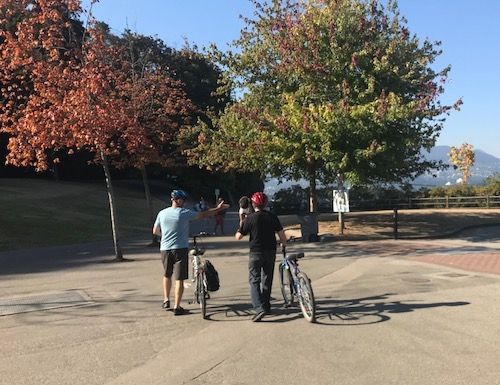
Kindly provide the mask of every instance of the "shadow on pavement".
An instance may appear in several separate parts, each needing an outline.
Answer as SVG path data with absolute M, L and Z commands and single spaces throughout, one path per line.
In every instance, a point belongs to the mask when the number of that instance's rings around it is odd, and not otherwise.
M 466 301 L 448 302 L 440 302 L 390 301 L 389 297 L 395 293 L 389 293 L 370 297 L 342 300 L 332 299 L 316 299 L 316 324 L 331 326 L 352 326 L 372 324 L 391 320 L 391 314 L 406 313 L 418 310 L 439 307 L 450 307 L 470 305 Z M 223 298 L 216 298 L 217 303 L 207 303 L 207 320 L 218 322 L 249 322 L 254 312 L 250 303 L 235 303 L 221 304 Z M 275 300 L 272 305 L 272 313 L 265 316 L 261 322 L 278 323 L 288 322 L 304 318 L 298 304 L 288 308 L 283 307 L 281 303 L 277 305 Z M 228 298 L 228 303 L 237 300 Z M 191 312 L 196 313 L 197 309 Z
M 478 245 L 447 245 L 437 244 L 427 241 L 391 241 L 387 242 L 381 241 L 380 242 L 352 243 L 335 243 L 328 247 L 323 248 L 319 254 L 318 249 L 306 245 L 296 246 L 292 251 L 301 251 L 306 254 L 304 260 L 311 259 L 325 259 L 350 257 L 386 257 L 427 254 L 432 253 L 460 254 L 467 253 L 477 253 L 491 251 L 490 247 Z M 309 255 L 313 252 L 317 252 L 313 255 Z
M 0 276 L 47 272 L 81 267 L 87 265 L 113 261 L 114 256 L 113 241 L 91 243 L 0 252 Z M 386 256 L 429 253 L 451 253 L 462 254 L 466 252 L 478 252 L 487 251 L 491 248 L 479 245 L 475 246 L 454 245 L 444 246 L 430 242 L 404 241 L 351 242 L 346 240 L 338 241 L 334 240 L 326 243 L 311 243 L 293 242 L 289 244 L 287 250 L 291 252 L 301 251 L 306 253 L 306 258 L 321 259 L 339 258 L 343 257 Z M 206 250 L 205 257 L 227 258 L 248 254 L 248 238 L 236 243 L 232 234 L 222 237 L 214 237 L 210 236 L 202 239 L 202 245 Z M 150 240 L 134 240 L 123 244 L 124 258 L 131 258 L 137 262 L 155 259 L 158 252 L 158 247 L 148 247 Z M 491 226 L 465 230 L 453 238 L 476 242 L 486 241 L 500 242 L 500 226 Z M 281 259 L 281 253 L 277 252 L 277 262 Z M 316 254 L 311 257 L 307 256 L 311 252 Z
M 487 241 L 492 242 L 496 242 L 500 241 L 500 225 L 488 225 L 490 226 L 485 226 L 473 228 L 465 229 L 457 233 L 453 238 L 465 240 L 471 242 L 482 242 Z
M 451 307 L 469 305 L 470 303 L 465 301 L 451 302 L 447 302 L 421 303 L 413 301 L 401 302 L 403 301 L 391 301 L 387 299 L 394 293 L 390 293 L 377 296 L 345 300 L 321 299 L 316 301 L 317 311 L 316 323 L 324 325 L 337 326 L 351 326 L 371 324 L 387 321 L 391 319 L 390 314 L 405 313 L 412 312 L 416 310 L 437 307 Z
M 113 242 L 104 242 L 51 247 L 22 250 L 9 251 L 0 253 L 0 276 L 47 272 L 81 267 L 92 264 L 103 263 L 111 263 L 114 257 L 114 251 Z M 123 248 L 124 257 L 133 259 L 139 255 L 157 252 L 157 248 L 152 248 L 147 246 L 147 241 L 135 241 L 124 245 Z
M 113 261 L 114 257 L 114 249 L 112 240 L 105 242 L 100 242 L 81 244 L 8 251 L 0 252 L 0 276 L 47 272 L 82 267 L 88 265 L 102 263 L 122 263 Z M 202 245 L 206 250 L 206 257 L 231 257 L 242 254 L 236 250 L 246 247 L 248 241 L 236 242 L 233 237 L 228 235 L 223 237 L 208 237 L 203 239 Z M 134 240 L 122 244 L 124 258 L 137 262 L 155 259 L 159 259 L 159 246 L 149 247 L 150 240 Z M 221 253 L 217 250 L 225 250 Z

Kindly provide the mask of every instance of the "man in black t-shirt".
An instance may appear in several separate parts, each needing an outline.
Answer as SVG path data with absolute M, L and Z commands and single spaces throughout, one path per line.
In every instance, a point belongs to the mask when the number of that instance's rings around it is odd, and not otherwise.
M 255 322 L 260 321 L 264 315 L 270 313 L 270 299 L 276 255 L 277 242 L 275 234 L 277 233 L 283 248 L 286 243 L 286 237 L 282 226 L 277 216 L 264 209 L 268 202 L 267 196 L 261 192 L 257 192 L 252 195 L 251 199 L 255 212 L 249 214 L 240 226 L 235 236 L 237 240 L 241 240 L 245 235 L 250 235 L 249 246 L 250 246 L 249 273 L 250 292 L 253 306 L 255 310 L 255 314 L 251 320 Z

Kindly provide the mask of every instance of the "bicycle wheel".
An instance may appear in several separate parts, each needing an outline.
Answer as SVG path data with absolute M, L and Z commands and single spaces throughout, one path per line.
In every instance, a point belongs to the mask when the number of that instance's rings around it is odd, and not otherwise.
M 310 280 L 306 274 L 300 271 L 297 275 L 299 286 L 299 291 L 298 295 L 301 309 L 304 316 L 308 322 L 314 322 L 316 314 L 314 294 L 311 285 Z
M 286 268 L 285 264 L 279 264 L 279 273 L 281 290 L 285 303 L 285 307 L 293 306 L 293 281 L 290 270 Z
M 206 317 L 206 293 L 205 276 L 204 272 L 200 272 L 198 275 L 197 283 L 198 301 L 199 302 L 202 316 L 203 319 L 207 318 Z

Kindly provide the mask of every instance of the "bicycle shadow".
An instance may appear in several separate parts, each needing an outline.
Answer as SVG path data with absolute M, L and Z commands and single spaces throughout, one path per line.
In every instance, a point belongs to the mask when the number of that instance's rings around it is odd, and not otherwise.
M 255 313 L 254 309 L 250 302 L 241 302 L 242 299 L 225 297 L 217 297 L 219 298 L 207 301 L 207 315 L 205 319 L 216 322 L 238 322 L 242 321 L 249 322 Z M 300 309 L 290 308 L 285 308 L 275 298 L 272 302 L 271 314 L 265 316 L 261 322 L 276 321 L 276 317 L 287 317 L 288 321 L 299 318 L 302 316 Z
M 242 303 L 227 304 L 219 303 L 214 304 L 211 300 L 207 305 L 207 312 L 206 319 L 211 321 L 218 322 L 232 322 L 247 321 L 254 314 L 252 306 L 250 304 Z
M 326 326 L 355 326 L 372 324 L 389 321 L 392 314 L 408 313 L 423 309 L 429 309 L 439 307 L 469 306 L 470 302 L 461 301 L 451 302 L 428 302 L 389 300 L 396 293 L 387 293 L 381 295 L 349 299 L 322 298 L 316 300 L 316 324 Z M 231 322 L 248 321 L 254 313 L 251 303 L 222 303 L 211 303 L 207 307 L 207 319 L 216 322 Z M 290 322 L 295 320 L 304 318 L 299 304 L 285 308 L 282 302 L 275 300 L 272 304 L 271 314 L 264 317 L 261 322 L 276 323 Z
M 427 302 L 390 300 L 390 296 L 395 295 L 394 293 L 381 294 L 383 295 L 341 300 L 341 299 L 324 298 L 316 300 L 316 323 L 321 325 L 338 326 L 352 326 L 372 324 L 389 321 L 391 318 L 390 314 L 408 313 L 423 309 L 429 309 L 439 307 L 452 307 L 469 305 L 470 302 L 461 301 L 451 302 Z

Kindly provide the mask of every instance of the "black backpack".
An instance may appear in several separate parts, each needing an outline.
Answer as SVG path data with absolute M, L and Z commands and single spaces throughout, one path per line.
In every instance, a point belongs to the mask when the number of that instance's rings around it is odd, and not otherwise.
M 205 260 L 205 274 L 207 285 L 208 292 L 209 291 L 216 291 L 218 290 L 220 286 L 218 273 L 213 265 L 209 260 Z

